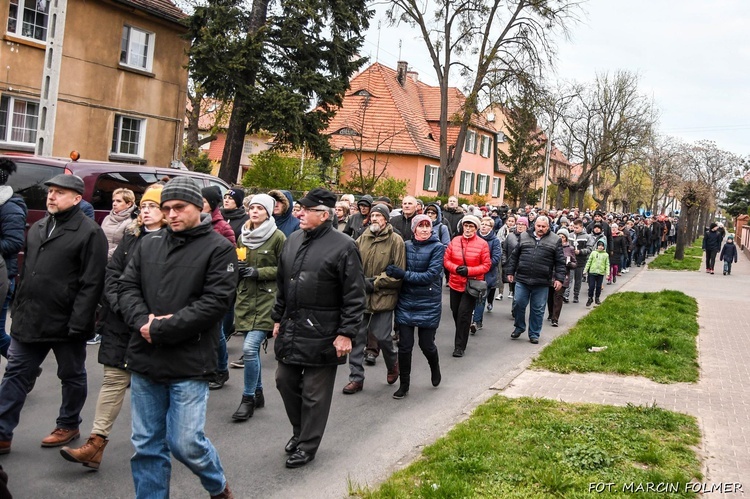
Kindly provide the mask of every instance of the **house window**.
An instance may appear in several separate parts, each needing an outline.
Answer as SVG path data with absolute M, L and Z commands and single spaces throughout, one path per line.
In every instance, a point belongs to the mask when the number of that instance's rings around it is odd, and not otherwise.
M 355 93 L 354 95 L 358 96 L 367 97 L 371 97 L 371 95 L 367 90 L 363 89 Z
M 360 134 L 354 129 L 349 127 L 345 127 L 340 129 L 333 133 L 335 134 L 347 136 L 357 136 Z
M 462 171 L 460 178 L 459 193 L 468 195 L 472 194 L 473 190 L 473 183 L 475 175 L 474 173 L 467 171 Z
M 476 180 L 476 190 L 477 194 L 482 195 L 486 195 L 489 190 L 489 175 L 485 174 L 478 174 Z
M 498 143 L 502 143 L 505 142 L 506 138 L 506 135 L 502 132 L 498 132 L 497 137 L 497 139 Z
M 468 130 L 466 134 L 466 138 L 465 151 L 471 153 L 476 153 L 476 149 L 477 145 L 476 142 L 477 136 L 476 132 L 472 130 Z
M 252 140 L 250 139 L 245 139 L 243 143 L 243 153 L 241 153 L 245 156 L 248 156 L 253 153 L 253 147 L 254 145 Z
M 480 135 L 480 155 L 483 157 L 490 157 L 491 146 L 492 142 L 492 137 L 485 135 Z
M 143 152 L 145 125 L 145 120 L 121 115 L 115 115 L 115 120 L 111 153 L 116 154 L 143 157 Z
M 0 99 L 0 141 L 20 143 L 35 143 L 36 139 L 37 128 L 39 109 L 39 103 L 20 99 L 10 96 L 2 96 Z
M 499 177 L 495 177 L 493 178 L 492 191 L 492 197 L 495 198 L 499 198 L 500 196 L 502 183 L 500 178 Z
M 131 26 L 125 25 L 123 29 L 121 44 L 120 63 L 126 66 L 151 72 L 153 56 L 154 34 Z
M 7 32 L 13 34 L 41 41 L 46 41 L 49 7 L 49 0 L 10 0 L 7 28 Z
M 438 191 L 439 175 L 439 167 L 437 166 L 426 165 L 425 168 L 423 183 L 423 189 L 427 191 Z

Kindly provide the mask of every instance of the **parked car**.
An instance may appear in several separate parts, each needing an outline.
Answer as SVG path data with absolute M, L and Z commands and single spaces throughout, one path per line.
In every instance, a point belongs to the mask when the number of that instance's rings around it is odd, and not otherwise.
M 23 196 L 29 211 L 27 219 L 27 227 L 46 215 L 46 201 L 47 189 L 44 182 L 61 173 L 78 175 L 84 180 L 85 188 L 83 198 L 92 204 L 95 210 L 96 220 L 99 224 L 112 210 L 112 193 L 119 188 L 130 188 L 135 194 L 137 203 L 147 186 L 158 181 L 180 176 L 188 176 L 194 179 L 201 188 L 212 185 L 218 186 L 224 194 L 230 187 L 226 182 L 214 176 L 181 169 L 146 166 L 100 161 L 74 160 L 66 158 L 54 158 L 20 154 L 7 153 L 0 156 L 12 159 L 18 167 L 17 171 L 9 177 L 8 184 L 13 188 L 14 192 Z

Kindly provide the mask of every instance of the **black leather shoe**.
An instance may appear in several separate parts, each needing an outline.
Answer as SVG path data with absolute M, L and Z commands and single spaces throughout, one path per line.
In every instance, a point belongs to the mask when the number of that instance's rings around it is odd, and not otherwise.
M 511 339 L 518 339 L 522 333 L 522 331 L 518 331 L 514 330 L 511 334 Z
M 315 458 L 315 454 L 306 452 L 298 449 L 287 459 L 286 464 L 286 468 L 298 468 L 303 466 L 307 464 Z
M 459 358 L 464 356 L 464 350 L 463 350 L 459 348 L 455 348 L 453 353 L 452 355 L 453 357 L 457 357 Z
M 292 436 L 288 442 L 285 447 L 285 452 L 289 454 L 293 454 L 297 449 L 297 447 L 299 439 L 297 436 Z

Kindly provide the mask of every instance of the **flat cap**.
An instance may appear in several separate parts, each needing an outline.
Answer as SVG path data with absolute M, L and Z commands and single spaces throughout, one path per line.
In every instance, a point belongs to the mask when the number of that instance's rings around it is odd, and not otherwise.
M 60 187 L 74 191 L 81 195 L 83 195 L 85 188 L 84 182 L 82 178 L 78 176 L 70 174 L 59 174 L 44 183 L 47 186 L 55 186 Z

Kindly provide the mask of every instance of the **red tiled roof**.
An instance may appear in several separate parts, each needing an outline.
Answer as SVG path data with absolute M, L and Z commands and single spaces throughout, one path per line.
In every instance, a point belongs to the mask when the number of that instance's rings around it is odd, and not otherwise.
M 114 0 L 115 2 L 130 6 L 144 11 L 172 22 L 178 23 L 188 16 L 170 0 Z
M 417 80 L 410 75 L 406 77 L 403 87 L 398 81 L 396 71 L 379 63 L 375 63 L 354 77 L 350 83 L 350 89 L 327 130 L 333 147 L 341 149 L 359 149 L 392 153 L 413 154 L 436 158 L 440 156 L 439 145 L 440 90 Z M 456 88 L 449 88 L 449 117 L 460 110 L 465 98 Z M 494 132 L 494 128 L 483 116 L 475 115 L 471 121 L 472 125 Z M 448 132 L 448 144 L 454 144 L 458 133 L 458 127 L 450 126 Z M 360 136 L 343 135 L 334 133 L 346 128 L 354 129 Z M 365 89 L 371 97 L 355 95 Z

